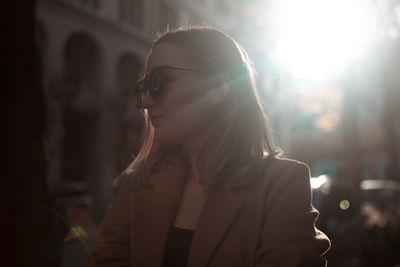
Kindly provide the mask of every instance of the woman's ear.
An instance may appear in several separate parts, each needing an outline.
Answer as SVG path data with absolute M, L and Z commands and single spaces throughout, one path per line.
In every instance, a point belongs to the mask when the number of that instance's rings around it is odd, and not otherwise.
M 231 90 L 230 82 L 231 80 L 229 76 L 225 74 L 219 74 L 215 79 L 215 81 L 213 81 L 213 85 L 211 89 L 211 103 L 214 104 L 218 104 L 224 100 L 227 97 Z

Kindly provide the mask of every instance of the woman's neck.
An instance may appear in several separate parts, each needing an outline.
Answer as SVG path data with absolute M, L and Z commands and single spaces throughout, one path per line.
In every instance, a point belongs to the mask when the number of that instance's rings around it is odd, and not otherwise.
M 200 173 L 199 169 L 200 167 L 199 156 L 203 149 L 206 144 L 209 134 L 209 130 L 205 129 L 202 133 L 198 133 L 194 138 L 191 138 L 190 142 L 186 142 L 183 146 L 184 149 L 189 160 L 191 169 L 191 179 L 195 179 L 199 180 L 200 178 Z

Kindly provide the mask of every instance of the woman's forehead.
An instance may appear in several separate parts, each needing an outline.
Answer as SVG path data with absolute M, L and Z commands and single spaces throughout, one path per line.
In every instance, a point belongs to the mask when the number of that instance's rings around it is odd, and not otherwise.
M 165 42 L 159 44 L 151 51 L 147 62 L 147 66 L 145 72 L 147 74 L 157 67 L 165 65 L 176 67 L 185 68 L 190 68 L 194 66 L 184 57 L 184 52 L 181 46 L 170 42 Z

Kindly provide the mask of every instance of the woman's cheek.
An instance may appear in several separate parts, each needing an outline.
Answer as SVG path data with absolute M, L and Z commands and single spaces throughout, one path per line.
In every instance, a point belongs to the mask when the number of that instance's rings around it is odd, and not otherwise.
M 155 138 L 157 142 L 164 144 L 175 144 L 179 143 L 180 140 L 184 134 L 185 130 L 185 126 L 182 122 L 182 118 L 177 118 L 171 114 L 166 115 L 168 116 L 163 117 L 159 120 L 155 121 L 153 124 L 155 131 Z
M 176 116 L 169 114 L 168 118 L 166 117 L 154 124 L 155 132 L 155 137 L 158 142 L 164 144 L 180 144 L 186 140 L 192 137 L 202 130 L 202 128 L 207 127 L 207 126 L 202 118 L 200 112 L 196 114 L 191 112 L 190 113 L 186 112 L 187 113 L 180 113 Z

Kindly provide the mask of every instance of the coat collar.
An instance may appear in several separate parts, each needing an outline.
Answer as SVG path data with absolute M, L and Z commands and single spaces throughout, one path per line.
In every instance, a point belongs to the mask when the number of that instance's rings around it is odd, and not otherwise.
M 183 192 L 185 181 L 185 172 L 183 167 L 171 166 L 149 177 L 151 187 L 130 193 L 130 208 L 132 213 L 130 227 L 131 237 L 131 252 L 132 262 L 134 266 L 162 266 L 164 251 L 170 229 L 173 225 L 180 203 Z M 239 188 L 230 184 L 226 184 L 209 191 L 207 198 L 203 207 L 197 227 L 194 234 L 191 247 L 187 266 L 205 266 L 208 262 L 225 234 L 238 213 L 242 202 L 241 198 L 232 191 L 232 187 Z

